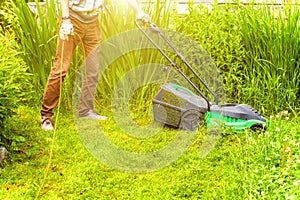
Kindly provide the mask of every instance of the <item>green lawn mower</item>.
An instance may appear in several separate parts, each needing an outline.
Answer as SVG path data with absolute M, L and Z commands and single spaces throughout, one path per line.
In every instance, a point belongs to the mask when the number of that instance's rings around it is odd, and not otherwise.
M 196 130 L 200 123 L 205 122 L 207 127 L 211 127 L 217 124 L 227 128 L 231 128 L 238 131 L 243 131 L 246 129 L 258 130 L 265 129 L 266 125 L 266 120 L 259 112 L 248 105 L 244 104 L 228 104 L 228 103 L 219 105 L 219 101 L 215 93 L 211 89 L 174 46 L 155 24 L 149 23 L 148 29 L 164 41 L 175 52 L 177 56 L 187 68 L 200 82 L 214 98 L 214 104 L 208 98 L 180 68 L 150 36 L 145 29 L 141 27 L 138 21 L 135 21 L 137 27 L 159 51 L 168 61 L 184 78 L 195 90 L 199 95 L 199 96 L 189 89 L 170 82 L 161 86 L 157 95 L 152 99 L 154 120 L 163 124 L 182 129 L 192 131 Z

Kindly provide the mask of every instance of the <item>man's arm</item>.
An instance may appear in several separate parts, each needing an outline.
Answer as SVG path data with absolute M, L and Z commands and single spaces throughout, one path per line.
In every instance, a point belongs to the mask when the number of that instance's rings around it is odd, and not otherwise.
M 69 0 L 61 0 L 61 7 L 62 17 L 64 18 L 65 17 L 69 17 Z
M 125 0 L 134 10 L 136 13 L 143 11 L 140 9 L 138 4 L 136 0 Z
M 69 0 L 61 0 L 61 7 L 62 17 L 62 21 L 59 32 L 59 35 L 62 40 L 68 40 L 68 36 L 73 34 L 74 29 L 72 24 L 71 21 L 69 14 Z
M 145 22 L 150 22 L 151 20 L 149 15 L 145 13 L 144 12 L 139 6 L 139 5 L 136 0 L 125 0 L 134 10 L 137 14 L 137 19 L 143 20 Z

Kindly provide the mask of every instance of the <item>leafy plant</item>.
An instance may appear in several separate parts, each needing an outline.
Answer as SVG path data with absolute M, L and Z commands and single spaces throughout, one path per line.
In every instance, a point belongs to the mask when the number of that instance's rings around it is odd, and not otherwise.
M 34 84 L 37 91 L 42 91 L 46 84 L 47 78 L 51 68 L 56 45 L 56 36 L 58 21 L 56 14 L 55 5 L 53 0 L 47 1 L 46 8 L 42 8 L 42 6 L 36 0 L 35 2 L 37 6 L 38 15 L 35 16 L 29 8 L 24 0 L 17 0 L 14 2 L 12 2 L 13 8 L 13 12 L 17 19 L 18 23 L 14 24 L 14 31 L 16 36 L 20 43 L 21 51 L 24 52 L 23 57 L 24 61 L 29 67 L 29 72 L 34 75 Z M 38 21 L 36 17 L 40 19 Z
M 15 20 L 13 16 L 8 13 L 11 8 L 11 6 L 10 2 L 0 1 L 0 33 L 8 32 L 12 32 L 12 24 L 15 23 Z
M 200 45 L 211 57 L 211 63 L 200 63 L 194 66 L 194 68 L 199 70 L 201 76 L 215 92 L 216 90 L 225 89 L 227 97 L 228 97 L 227 102 L 236 102 L 237 100 L 239 87 L 241 87 L 243 72 L 245 62 L 244 58 L 246 53 L 243 47 L 241 35 L 240 37 L 237 23 L 238 25 L 238 11 L 230 4 L 220 5 L 216 4 L 212 5 L 212 8 L 205 6 L 201 4 L 197 5 L 190 3 L 188 9 L 188 14 L 184 14 L 177 17 L 173 20 L 174 22 L 176 31 L 180 32 L 188 36 Z M 215 82 L 221 82 L 216 85 Z
M 20 53 L 16 49 L 17 45 L 10 35 L 0 35 L 0 55 L 1 59 L 0 66 L 0 146 L 5 145 L 10 151 L 11 144 L 16 142 L 20 142 L 24 140 L 24 138 L 18 135 L 18 132 L 15 133 L 13 128 L 11 126 L 14 120 L 13 119 L 15 113 L 14 110 L 18 107 L 20 103 L 29 102 L 32 89 L 31 84 L 31 75 L 27 72 L 27 68 L 21 57 Z

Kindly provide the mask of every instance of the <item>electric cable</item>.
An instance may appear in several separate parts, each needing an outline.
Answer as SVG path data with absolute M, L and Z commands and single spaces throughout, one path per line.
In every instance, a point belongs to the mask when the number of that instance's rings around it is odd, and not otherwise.
M 45 170 L 45 173 L 38 191 L 35 197 L 35 200 L 38 199 L 39 196 L 43 188 L 47 177 L 49 172 L 52 161 L 52 159 L 54 148 L 55 139 L 57 131 L 57 127 L 59 116 L 60 109 L 61 103 L 61 98 L 59 98 L 57 110 L 55 121 L 55 124 L 53 132 L 52 139 L 51 143 L 49 156 L 48 163 Z M 64 53 L 64 48 L 65 42 L 63 39 L 62 44 L 62 53 L 60 63 L 60 84 L 59 97 L 61 97 L 62 91 L 62 82 L 63 84 L 62 75 L 62 69 Z

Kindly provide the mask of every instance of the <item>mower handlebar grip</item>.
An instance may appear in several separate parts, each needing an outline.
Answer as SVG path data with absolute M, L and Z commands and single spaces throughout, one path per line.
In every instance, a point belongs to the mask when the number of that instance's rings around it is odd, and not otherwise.
M 149 26 L 149 30 L 152 32 L 156 33 L 160 33 L 161 32 L 159 28 L 158 29 L 158 25 L 157 27 L 154 23 L 150 23 Z
M 152 22 L 147 23 L 150 25 L 148 27 L 151 32 L 156 33 L 160 33 L 161 32 L 157 25 Z M 141 20 L 135 20 L 135 23 L 139 29 L 143 29 L 142 28 L 140 25 Z

